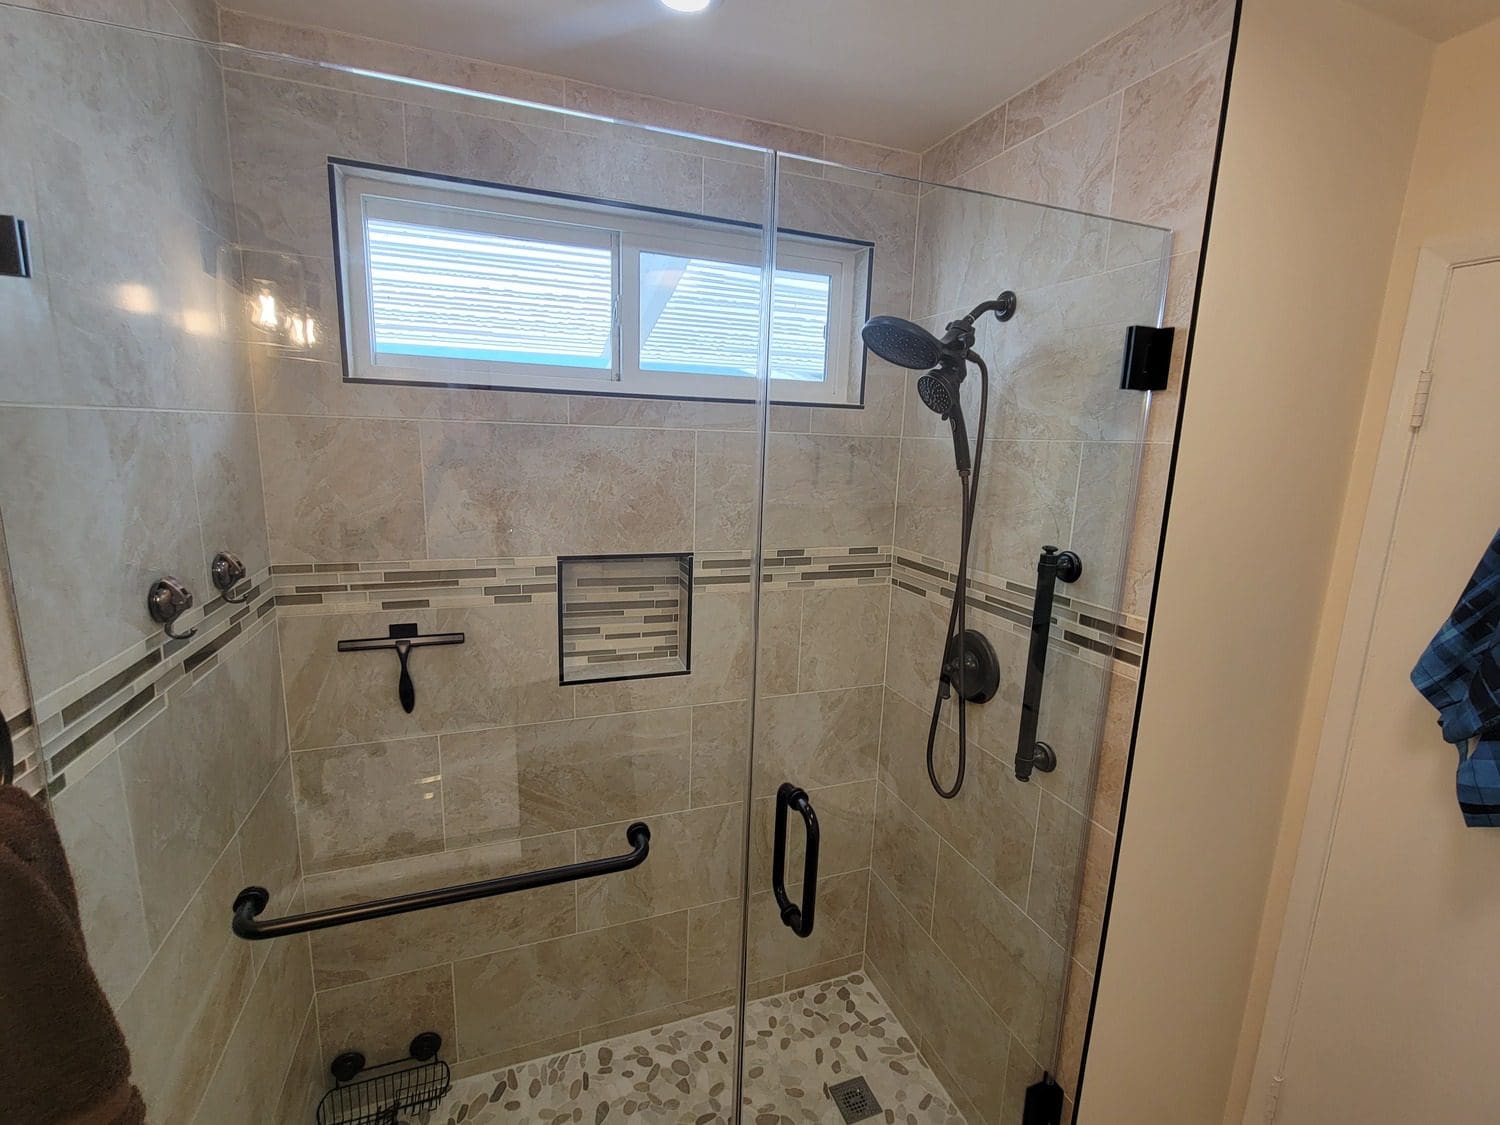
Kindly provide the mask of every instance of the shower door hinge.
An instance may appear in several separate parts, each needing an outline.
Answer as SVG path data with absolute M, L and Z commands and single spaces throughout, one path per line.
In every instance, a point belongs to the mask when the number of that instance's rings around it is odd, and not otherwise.
M 1420 430 L 1424 424 L 1429 402 L 1433 373 L 1430 369 L 1424 369 L 1420 374 L 1413 401 L 1410 426 L 1413 431 Z
M 1277 1116 L 1279 1108 L 1279 1098 L 1283 1081 L 1283 1076 L 1273 1076 L 1270 1082 L 1266 1100 L 1264 1121 L 1268 1125 L 1272 1125 Z

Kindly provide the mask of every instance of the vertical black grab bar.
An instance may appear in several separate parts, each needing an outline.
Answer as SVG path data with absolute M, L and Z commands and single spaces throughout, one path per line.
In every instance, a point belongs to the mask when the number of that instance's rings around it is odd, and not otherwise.
M 805 791 L 789 783 L 784 783 L 778 788 L 775 815 L 772 879 L 774 894 L 782 921 L 799 937 L 806 938 L 812 933 L 815 919 L 816 887 L 820 840 L 820 831 L 816 815 Z M 785 881 L 786 841 L 788 808 L 795 808 L 805 822 L 806 840 L 801 907 L 792 903 L 787 893 Z
M 1045 546 L 1040 556 L 1030 635 L 1030 642 L 1020 721 L 1020 728 L 1015 760 L 1015 775 L 1019 781 L 1028 782 L 1034 769 L 1052 772 L 1056 765 L 1056 754 L 1047 743 L 1038 741 L 1037 733 L 1052 619 L 1056 582 L 1072 583 L 1082 576 L 1082 561 L 1073 551 L 1060 551 L 1054 546 Z

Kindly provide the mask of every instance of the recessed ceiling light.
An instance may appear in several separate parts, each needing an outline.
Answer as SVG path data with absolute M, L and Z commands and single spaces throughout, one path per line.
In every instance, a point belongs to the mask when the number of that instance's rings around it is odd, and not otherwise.
M 700 12 L 708 8 L 713 0 L 661 0 L 662 5 L 672 10 L 683 13 L 695 13 Z

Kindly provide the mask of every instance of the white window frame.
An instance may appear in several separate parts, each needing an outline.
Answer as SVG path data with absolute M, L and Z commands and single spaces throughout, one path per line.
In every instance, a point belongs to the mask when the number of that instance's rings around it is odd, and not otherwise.
M 758 380 L 716 373 L 642 371 L 640 367 L 640 254 L 652 252 L 761 266 L 763 239 L 753 225 L 387 169 L 330 161 L 346 381 L 739 402 L 757 400 Z M 432 356 L 376 356 L 373 346 L 370 284 L 365 232 L 368 217 L 432 224 L 435 208 L 443 209 L 442 222 L 458 229 L 609 249 L 613 260 L 614 317 L 610 367 L 529 364 Z M 823 381 L 772 378 L 770 399 L 777 404 L 858 408 L 863 400 L 863 350 L 855 344 L 867 307 L 873 250 L 870 244 L 782 230 L 777 237 L 775 269 L 822 275 L 830 279 L 829 325 Z

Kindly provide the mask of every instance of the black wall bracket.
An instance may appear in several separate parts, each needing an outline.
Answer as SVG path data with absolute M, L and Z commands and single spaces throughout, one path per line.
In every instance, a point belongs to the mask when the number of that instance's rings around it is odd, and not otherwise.
M 404 711 L 411 714 L 414 710 L 416 698 L 415 689 L 408 665 L 411 650 L 416 647 L 459 645 L 465 643 L 465 634 L 461 632 L 427 635 L 419 635 L 417 624 L 394 624 L 389 627 L 389 637 L 342 640 L 337 643 L 339 653 L 395 649 L 400 662 L 400 676 L 398 682 L 398 699 Z
M 1133 326 L 1128 329 L 1121 386 L 1124 390 L 1147 391 L 1161 391 L 1167 389 L 1176 328 L 1168 327 Z
M 13 215 L 0 215 L 0 276 L 27 278 L 32 277 L 27 231 L 25 221 Z

